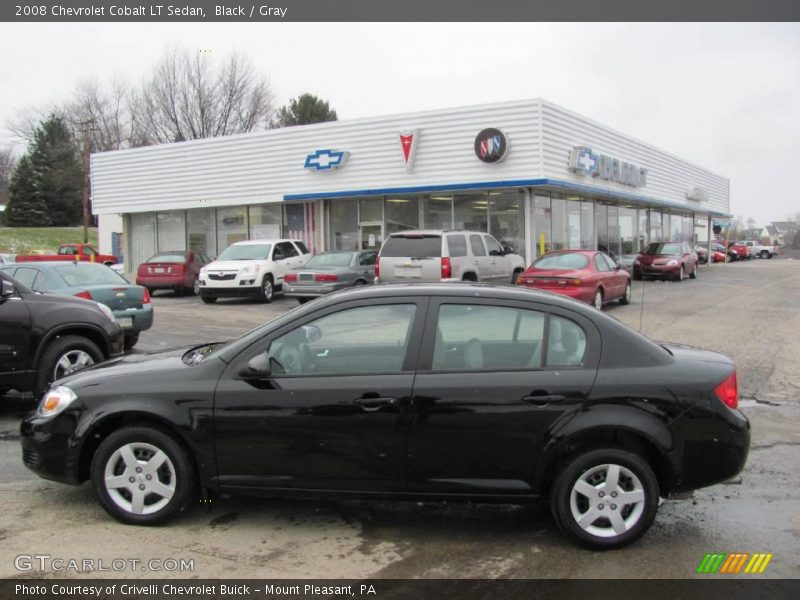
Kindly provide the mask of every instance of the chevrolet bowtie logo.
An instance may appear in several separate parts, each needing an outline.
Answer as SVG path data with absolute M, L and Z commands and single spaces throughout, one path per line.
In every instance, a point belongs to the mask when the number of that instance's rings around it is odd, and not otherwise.
M 346 151 L 339 151 L 328 149 L 317 150 L 313 153 L 308 155 L 305 160 L 304 168 L 319 170 L 329 170 L 337 168 L 344 164 L 349 153 Z

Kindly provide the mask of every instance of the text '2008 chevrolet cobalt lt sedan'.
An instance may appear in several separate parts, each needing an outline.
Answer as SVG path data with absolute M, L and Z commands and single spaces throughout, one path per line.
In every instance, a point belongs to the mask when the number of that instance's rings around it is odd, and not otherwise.
M 742 471 L 749 448 L 749 421 L 738 411 L 736 372 L 730 361 L 720 354 L 676 345 L 658 345 L 609 317 L 569 299 L 538 291 L 472 284 L 418 284 L 355 288 L 303 305 L 231 342 L 116 359 L 58 381 L 22 425 L 24 461 L 43 477 L 74 484 L 90 479 L 99 502 L 115 519 L 132 524 L 159 524 L 178 514 L 199 487 L 214 492 L 272 496 L 321 495 L 523 503 L 547 496 L 558 524 L 576 541 L 594 548 L 620 547 L 640 537 L 654 521 L 660 497 L 718 483 Z

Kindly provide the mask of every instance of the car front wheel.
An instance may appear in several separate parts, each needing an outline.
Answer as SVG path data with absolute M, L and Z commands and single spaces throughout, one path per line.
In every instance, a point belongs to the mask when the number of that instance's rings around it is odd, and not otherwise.
M 268 275 L 264 277 L 261 288 L 259 294 L 259 298 L 261 302 L 266 303 L 271 303 L 274 295 L 274 290 L 273 281 L 271 276 Z
M 635 541 L 649 529 L 657 512 L 659 492 L 657 480 L 650 466 L 638 455 L 624 450 L 609 448 L 588 451 L 577 456 L 567 463 L 556 478 L 551 495 L 551 509 L 558 524 L 568 535 L 581 544 L 594 549 L 609 549 L 622 547 Z
M 690 274 L 690 278 L 693 279 L 697 279 L 698 275 L 698 268 L 697 264 L 695 264 L 691 273 Z
M 102 507 L 112 516 L 123 523 L 143 525 L 152 525 L 162 523 L 172 518 L 186 506 L 194 490 L 195 478 L 191 461 L 184 449 L 168 434 L 158 429 L 144 425 L 123 428 L 111 433 L 98 447 L 91 464 L 91 477 L 93 490 Z
M 630 280 L 629 280 L 626 285 L 625 291 L 623 295 L 619 301 L 621 305 L 626 305 L 630 304 L 632 297 L 632 286 Z

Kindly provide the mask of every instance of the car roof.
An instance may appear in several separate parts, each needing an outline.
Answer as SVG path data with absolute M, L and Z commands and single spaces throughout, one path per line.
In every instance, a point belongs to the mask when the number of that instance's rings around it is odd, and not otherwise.
M 406 230 L 390 234 L 389 237 L 419 236 L 423 236 L 427 235 L 429 236 L 456 233 L 490 235 L 486 232 L 475 231 L 471 230 L 453 229 L 425 229 L 423 230 Z
M 299 242 L 300 240 L 285 238 L 278 239 L 271 239 L 249 240 L 245 240 L 237 242 L 231 245 L 239 246 L 252 245 L 262 245 L 266 243 L 274 244 L 278 243 L 287 242 Z
M 537 257 L 537 260 L 546 256 L 550 256 L 558 254 L 578 254 L 591 255 L 600 253 L 607 254 L 606 252 L 600 250 L 580 249 L 561 249 L 550 251 L 543 255 Z
M 70 266 L 94 268 L 95 267 L 106 267 L 102 262 L 64 260 L 58 261 L 54 260 L 52 261 L 35 261 L 10 263 L 18 267 L 43 267 L 46 269 L 50 269 L 61 266 Z

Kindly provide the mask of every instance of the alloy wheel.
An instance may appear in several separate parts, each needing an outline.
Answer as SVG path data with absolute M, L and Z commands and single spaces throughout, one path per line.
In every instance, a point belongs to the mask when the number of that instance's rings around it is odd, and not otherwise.
M 637 525 L 644 512 L 646 496 L 642 482 L 629 468 L 615 464 L 602 464 L 588 469 L 576 480 L 572 487 L 569 500 L 571 515 L 579 527 L 593 536 L 604 538 L 616 537 L 625 533 Z
M 64 353 L 56 362 L 53 373 L 53 380 L 59 379 L 81 369 L 85 368 L 94 364 L 94 360 L 90 354 L 83 350 L 75 349 Z
M 626 284 L 625 295 L 625 299 L 626 303 L 630 303 L 632 296 L 632 287 L 630 281 Z
M 273 295 L 273 288 L 272 281 L 268 277 L 264 279 L 262 291 L 262 296 L 265 302 L 269 303 L 272 299 Z
M 602 291 L 598 289 L 595 293 L 593 306 L 598 310 L 602 310 L 603 304 L 603 296 Z
M 199 278 L 195 278 L 193 284 L 193 292 L 195 296 L 200 294 L 200 283 Z
M 146 515 L 154 513 L 165 507 L 175 494 L 177 481 L 176 471 L 172 462 L 165 452 L 151 444 L 140 442 L 131 442 L 119 447 L 107 460 L 104 472 L 104 485 L 109 496 L 116 506 L 129 513 L 140 515 Z

